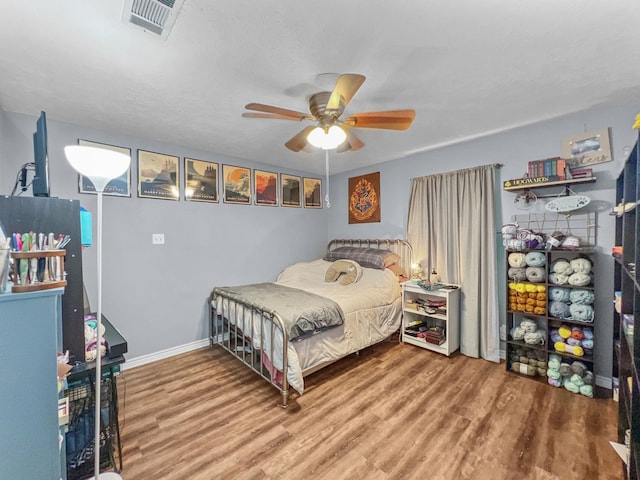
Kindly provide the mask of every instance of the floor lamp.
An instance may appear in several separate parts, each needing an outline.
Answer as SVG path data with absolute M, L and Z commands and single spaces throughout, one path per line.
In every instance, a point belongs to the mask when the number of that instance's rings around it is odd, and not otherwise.
M 97 278 L 98 298 L 96 320 L 97 324 L 96 333 L 95 388 L 95 407 L 94 428 L 95 432 L 94 445 L 94 479 L 113 480 L 122 479 L 119 474 L 112 472 L 106 472 L 100 475 L 100 431 L 101 395 L 101 381 L 102 375 L 101 371 L 100 332 L 102 328 L 102 200 L 104 188 L 111 180 L 120 176 L 128 169 L 131 161 L 130 156 L 111 150 L 93 147 L 73 145 L 64 147 L 65 154 L 69 163 L 80 174 L 88 178 L 93 184 L 97 193 Z

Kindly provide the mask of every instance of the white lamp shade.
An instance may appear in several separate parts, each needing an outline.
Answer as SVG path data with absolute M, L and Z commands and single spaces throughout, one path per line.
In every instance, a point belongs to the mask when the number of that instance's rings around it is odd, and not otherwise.
M 322 127 L 316 127 L 308 134 L 307 139 L 313 146 L 326 150 L 336 148 L 345 141 L 347 136 L 345 131 L 340 126 L 333 125 L 326 130 Z
M 89 178 L 94 185 L 97 192 L 102 192 L 108 183 L 113 179 L 118 177 L 124 173 L 130 165 L 131 159 L 128 155 L 118 152 L 101 148 L 77 145 L 71 145 L 64 148 L 65 154 L 70 165 L 79 173 Z

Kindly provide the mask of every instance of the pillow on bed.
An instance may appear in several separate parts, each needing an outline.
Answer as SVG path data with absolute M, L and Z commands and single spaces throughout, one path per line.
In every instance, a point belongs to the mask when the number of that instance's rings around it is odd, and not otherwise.
M 350 260 L 342 259 L 334 261 L 325 273 L 325 282 L 334 282 L 340 278 L 339 284 L 346 285 L 357 282 L 362 277 L 362 267 L 357 262 Z
M 399 282 L 404 282 L 410 279 L 407 277 L 406 273 L 402 267 L 396 263 L 393 264 L 386 267 L 389 270 L 394 273 L 394 274 L 397 278 Z
M 351 247 L 343 246 L 345 247 L 339 247 L 328 252 L 324 260 L 329 261 L 333 261 L 341 259 L 346 259 L 356 261 L 363 267 L 381 269 L 381 270 L 391 265 L 398 263 L 400 259 L 399 255 L 387 250 L 371 248 Z

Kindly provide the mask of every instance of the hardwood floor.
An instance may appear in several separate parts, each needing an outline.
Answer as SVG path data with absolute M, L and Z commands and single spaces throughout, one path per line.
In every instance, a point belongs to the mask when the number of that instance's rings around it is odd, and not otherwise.
M 126 371 L 118 379 L 125 480 L 300 479 L 444 479 L 494 480 L 531 479 L 622 479 L 622 464 L 607 441 L 617 438 L 617 404 L 607 399 L 591 399 L 505 372 L 505 366 L 456 354 L 451 359 L 410 345 L 399 345 L 396 340 L 385 342 L 334 364 L 306 378 L 306 391 L 302 397 L 293 392 L 288 409 L 278 407 L 279 393 L 220 348 L 206 348 Z

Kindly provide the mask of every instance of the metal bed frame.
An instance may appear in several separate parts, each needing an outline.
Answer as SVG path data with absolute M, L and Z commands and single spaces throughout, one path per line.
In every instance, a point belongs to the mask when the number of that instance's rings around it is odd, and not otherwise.
M 287 347 L 289 340 L 282 318 L 277 312 L 233 296 L 214 288 L 209 296 L 209 320 L 210 346 L 219 345 L 279 391 L 282 399 L 280 407 L 287 408 L 289 396 Z M 342 246 L 390 250 L 400 256 L 400 266 L 409 274 L 412 260 L 412 250 L 408 241 L 397 239 L 336 239 L 329 242 L 327 252 Z M 254 348 L 252 340 L 255 333 L 259 333 L 263 345 L 270 345 L 269 357 L 275 365 L 275 337 L 281 336 L 283 345 L 281 357 L 282 363 L 282 381 L 280 385 L 262 362 L 262 350 Z M 253 332 L 254 321 L 248 322 L 249 331 L 243 331 L 228 318 L 252 318 L 257 314 L 260 319 L 258 332 Z M 333 360 L 302 371 L 304 377 L 338 360 Z M 220 297 L 220 311 L 216 308 Z M 269 335 L 269 341 L 264 340 Z

